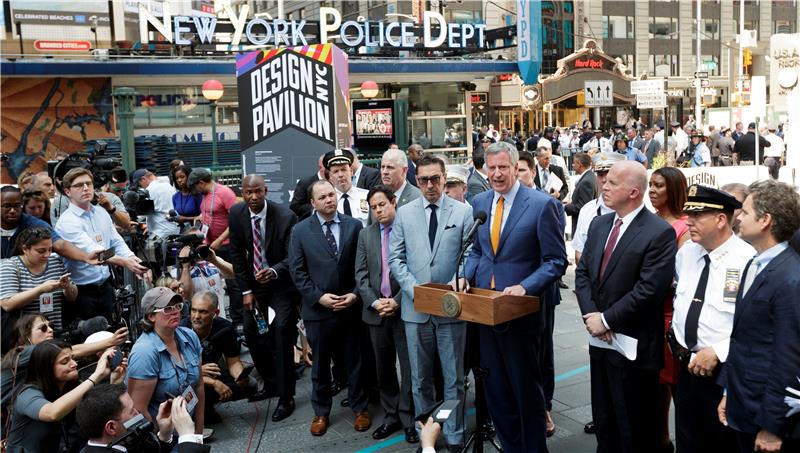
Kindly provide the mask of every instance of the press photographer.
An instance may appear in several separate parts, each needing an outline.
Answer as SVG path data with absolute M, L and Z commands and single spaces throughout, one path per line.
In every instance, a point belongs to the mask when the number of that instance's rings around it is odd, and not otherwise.
M 167 245 L 167 256 L 176 256 L 176 268 L 171 271 L 171 276 L 182 282 L 185 299 L 192 299 L 193 295 L 202 291 L 213 291 L 217 296 L 218 300 L 222 301 L 225 294 L 223 280 L 236 278 L 232 264 L 219 257 L 208 245 L 203 244 L 204 236 L 197 229 L 191 229 L 184 235 L 171 237 Z M 223 317 L 226 317 L 223 304 L 219 304 Z
M 141 278 L 149 277 L 148 268 L 140 264 L 141 260 L 130 250 L 114 227 L 109 214 L 104 210 L 92 205 L 94 181 L 92 173 L 84 168 L 74 168 L 66 173 L 63 179 L 64 192 L 70 198 L 70 206 L 62 215 L 56 226 L 56 230 L 62 238 L 88 253 L 103 252 L 104 263 L 112 264 L 124 267 Z M 68 271 L 77 285 L 81 303 L 74 306 L 72 317 L 86 319 L 102 314 L 110 323 L 112 319 L 114 289 L 110 280 L 110 271 L 107 266 L 94 266 L 68 259 L 64 261 Z
M 158 433 L 154 433 L 152 423 L 148 421 L 135 409 L 133 401 L 122 384 L 103 384 L 87 392 L 77 408 L 77 422 L 82 432 L 89 440 L 82 453 L 117 452 L 121 446 L 129 452 L 168 452 L 172 450 L 171 444 L 174 438 L 173 431 L 178 433 L 178 453 L 197 453 L 210 451 L 210 447 L 202 445 L 202 436 L 194 434 L 194 423 L 186 408 L 186 404 L 181 396 L 160 404 L 156 422 Z
M 138 169 L 133 174 L 131 180 L 131 189 L 135 190 L 140 188 L 147 190 L 149 197 L 153 204 L 153 209 L 148 212 L 136 212 L 140 215 L 145 215 L 149 233 L 164 239 L 171 235 L 179 234 L 179 229 L 177 223 L 169 219 L 170 213 L 173 209 L 172 197 L 176 190 L 171 186 L 167 180 L 159 180 L 155 174 L 145 169 Z

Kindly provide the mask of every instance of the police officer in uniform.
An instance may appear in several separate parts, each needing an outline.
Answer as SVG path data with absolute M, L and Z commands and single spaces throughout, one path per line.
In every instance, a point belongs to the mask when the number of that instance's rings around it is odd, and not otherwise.
M 337 211 L 342 214 L 348 215 L 362 222 L 362 226 L 366 226 L 371 223 L 369 216 L 369 208 L 367 200 L 368 190 L 357 187 L 352 183 L 352 170 L 351 166 L 354 159 L 354 155 L 350 149 L 335 149 L 325 154 L 323 158 L 323 165 L 327 171 L 328 179 L 335 187 L 338 200 Z
M 748 262 L 756 253 L 753 247 L 732 232 L 733 211 L 742 207 L 741 203 L 725 192 L 705 186 L 693 185 L 689 188 L 688 199 L 684 206 L 691 240 L 681 247 L 676 256 L 676 274 L 677 286 L 674 301 L 674 312 L 671 329 L 667 335 L 673 354 L 682 365 L 674 397 L 677 452 L 732 451 L 732 433 L 718 421 L 717 406 L 724 389 L 716 383 L 717 376 L 728 355 L 730 337 L 733 325 L 736 298 L 743 272 Z

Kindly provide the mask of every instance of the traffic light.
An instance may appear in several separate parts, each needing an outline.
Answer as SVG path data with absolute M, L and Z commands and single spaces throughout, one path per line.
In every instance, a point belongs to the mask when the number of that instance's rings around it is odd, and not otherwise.
M 743 63 L 745 67 L 751 66 L 752 64 L 752 51 L 749 49 L 745 49 L 743 52 Z

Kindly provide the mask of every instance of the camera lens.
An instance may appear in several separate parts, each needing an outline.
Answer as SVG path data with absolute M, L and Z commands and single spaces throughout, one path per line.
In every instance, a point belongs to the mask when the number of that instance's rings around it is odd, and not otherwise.
M 196 250 L 197 256 L 198 254 L 201 258 L 206 259 L 210 256 L 210 250 L 208 246 L 206 245 L 202 245 L 204 246 L 199 246 Z

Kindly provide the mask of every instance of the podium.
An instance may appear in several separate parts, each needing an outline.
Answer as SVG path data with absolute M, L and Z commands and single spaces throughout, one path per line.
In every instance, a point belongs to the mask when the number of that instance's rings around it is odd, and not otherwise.
M 476 288 L 472 288 L 466 293 L 455 293 L 450 285 L 431 283 L 414 286 L 414 306 L 416 311 L 433 315 L 455 318 L 476 323 L 493 326 L 539 311 L 540 305 L 539 298 L 534 296 L 517 296 L 505 295 L 498 291 Z

